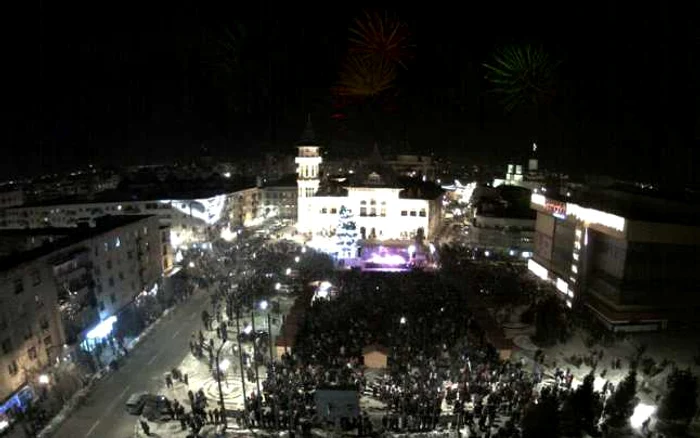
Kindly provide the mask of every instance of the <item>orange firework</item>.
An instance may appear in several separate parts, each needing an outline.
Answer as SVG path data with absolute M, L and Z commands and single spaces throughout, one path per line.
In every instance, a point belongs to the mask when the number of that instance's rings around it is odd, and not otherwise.
M 406 68 L 404 62 L 411 57 L 410 33 L 406 24 L 397 18 L 387 14 L 365 12 L 363 17 L 355 19 L 354 26 L 350 28 L 350 49 L 351 53 L 369 57 L 378 57 Z
M 340 73 L 339 83 L 336 89 L 337 94 L 344 96 L 367 97 L 372 97 L 378 95 L 392 87 L 397 74 L 394 64 L 377 57 L 370 57 L 354 55 L 350 55 L 346 60 Z

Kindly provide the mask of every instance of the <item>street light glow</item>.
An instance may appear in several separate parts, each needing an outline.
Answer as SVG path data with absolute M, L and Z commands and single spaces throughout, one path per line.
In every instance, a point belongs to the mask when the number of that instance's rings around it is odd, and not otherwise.
M 294 260 L 295 260 L 296 264 L 297 263 L 300 261 L 300 257 L 298 256 L 296 256 Z
M 47 385 L 49 382 L 49 376 L 45 374 L 41 374 L 38 378 L 38 382 L 43 385 Z
M 225 371 L 229 368 L 230 364 L 230 363 L 229 359 L 225 358 L 219 364 L 219 368 L 221 371 Z
M 277 282 L 274 287 L 276 291 L 280 290 L 281 286 L 281 283 Z
M 400 319 L 400 324 L 406 324 L 407 321 L 405 317 L 403 315 Z
M 267 300 L 264 300 L 260 302 L 260 309 L 264 311 L 265 310 L 268 308 L 268 304 Z M 278 284 L 279 286 L 279 283 Z

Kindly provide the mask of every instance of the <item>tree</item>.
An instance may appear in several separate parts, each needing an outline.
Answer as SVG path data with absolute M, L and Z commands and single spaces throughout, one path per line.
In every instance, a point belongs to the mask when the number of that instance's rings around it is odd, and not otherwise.
M 667 378 L 667 385 L 668 391 L 661 404 L 658 415 L 662 420 L 681 422 L 687 424 L 694 416 L 698 408 L 697 400 L 698 394 L 698 380 L 696 376 L 691 373 L 690 369 L 685 370 L 681 370 L 674 368 Z
M 344 206 L 341 206 L 339 214 L 339 223 L 336 231 L 337 243 L 339 250 L 339 258 L 345 258 L 354 257 L 355 253 L 357 237 L 358 233 L 352 212 Z
M 550 297 L 537 304 L 535 311 L 535 327 L 536 325 L 535 341 L 543 345 L 553 345 L 561 335 L 561 330 L 565 330 L 562 318 L 562 310 L 560 300 L 556 297 Z
M 559 410 L 558 401 L 556 395 L 551 392 L 549 388 L 544 388 L 537 402 L 530 403 L 526 410 L 521 424 L 523 433 L 523 438 L 556 438 L 560 436 L 559 425 Z
M 561 414 L 562 418 L 562 428 L 564 433 L 568 436 L 580 436 L 583 431 L 590 434 L 594 431 L 597 420 L 600 416 L 602 409 L 602 405 L 599 394 L 594 391 L 594 383 L 595 377 L 593 373 L 589 373 L 584 379 L 582 384 L 573 392 L 569 396 L 563 405 Z
M 621 427 L 625 425 L 633 413 L 638 400 L 636 396 L 636 386 L 637 382 L 635 370 L 630 370 L 629 374 L 618 385 L 615 391 L 609 399 L 605 410 L 606 418 L 606 423 L 614 427 Z

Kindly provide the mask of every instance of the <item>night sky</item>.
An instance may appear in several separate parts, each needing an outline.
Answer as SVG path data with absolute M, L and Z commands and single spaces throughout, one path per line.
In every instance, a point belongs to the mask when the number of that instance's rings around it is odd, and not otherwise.
M 330 155 L 356 155 L 370 150 L 376 139 L 386 154 L 403 151 L 429 153 L 471 163 L 502 163 L 525 156 L 533 139 L 537 139 L 543 165 L 577 174 L 586 172 L 649 180 L 691 178 L 698 127 L 698 40 L 697 11 L 671 9 L 662 1 L 632 8 L 610 2 L 534 6 L 532 2 L 486 2 L 493 6 L 475 6 L 473 1 L 430 10 L 425 2 L 391 11 L 407 23 L 414 46 L 406 69 L 400 69 L 390 97 L 378 104 L 346 102 L 331 92 L 347 50 L 348 29 L 364 8 L 351 2 L 327 2 L 311 7 L 307 3 L 238 7 L 239 1 L 216 7 L 215 2 L 170 2 L 164 7 L 144 6 L 147 2 L 35 2 L 31 23 L 11 65 L 15 74 L 5 103 L 11 124 L 3 136 L 10 155 L 0 168 L 8 176 L 74 168 L 89 163 L 113 165 L 193 160 L 205 151 L 224 160 L 242 160 L 266 150 L 291 152 L 309 113 Z M 561 64 L 556 71 L 555 97 L 536 114 L 531 108 L 519 108 L 507 114 L 485 77 L 484 65 L 500 46 L 528 43 L 542 48 Z

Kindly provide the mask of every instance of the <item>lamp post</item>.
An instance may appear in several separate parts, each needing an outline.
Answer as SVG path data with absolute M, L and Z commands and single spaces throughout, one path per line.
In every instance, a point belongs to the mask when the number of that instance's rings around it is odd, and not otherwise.
M 223 393 L 222 389 L 221 378 L 222 371 L 225 371 L 225 368 L 228 368 L 228 361 L 226 361 L 226 366 L 222 368 L 222 363 L 220 363 L 220 355 L 223 348 L 228 341 L 224 339 L 217 351 L 216 358 L 216 374 L 218 386 L 220 408 L 222 412 L 223 424 L 223 430 L 227 430 L 227 415 L 224 403 Z
M 244 405 L 244 412 L 248 413 L 247 412 L 247 406 L 246 399 L 247 401 L 245 382 L 245 371 L 243 359 L 243 353 L 241 341 L 240 336 L 240 310 L 238 307 L 236 310 L 236 332 L 238 345 L 240 365 L 241 375 L 241 381 L 243 397 Z M 245 419 L 247 425 L 248 419 L 246 414 Z
M 274 374 L 275 373 L 274 368 L 273 343 L 273 337 L 271 321 L 271 317 L 270 313 L 268 309 L 269 305 L 267 300 L 262 300 L 259 305 L 261 310 L 266 311 L 267 322 L 269 350 L 270 356 L 270 364 L 269 371 Z M 279 429 L 279 416 L 278 412 L 277 401 L 274 396 L 272 397 L 273 403 L 273 413 L 274 411 L 276 429 Z M 275 384 L 277 384 L 275 375 Z
M 257 363 L 257 344 L 255 324 L 255 308 L 251 312 L 251 321 L 253 337 L 253 354 L 254 352 L 253 362 L 256 381 L 257 395 L 259 398 L 261 393 L 260 388 L 259 375 Z

